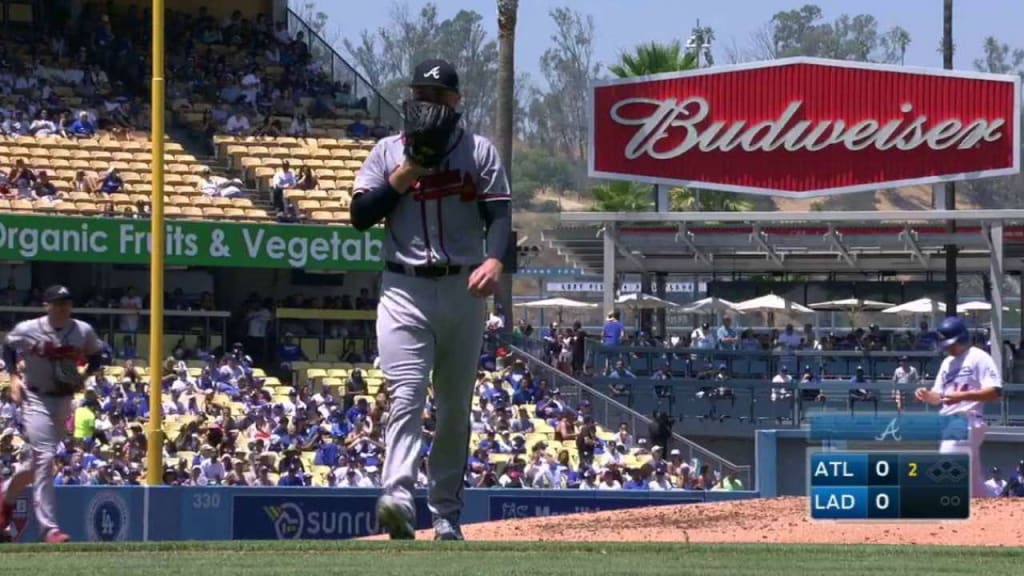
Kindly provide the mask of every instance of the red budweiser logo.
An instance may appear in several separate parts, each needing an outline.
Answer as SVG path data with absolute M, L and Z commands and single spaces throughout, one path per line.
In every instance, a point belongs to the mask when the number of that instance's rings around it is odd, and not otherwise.
M 593 93 L 591 174 L 596 177 L 621 177 L 659 183 L 692 185 L 744 192 L 802 197 L 1016 173 L 1019 169 L 1019 77 L 930 71 L 806 59 L 789 60 L 598 84 Z

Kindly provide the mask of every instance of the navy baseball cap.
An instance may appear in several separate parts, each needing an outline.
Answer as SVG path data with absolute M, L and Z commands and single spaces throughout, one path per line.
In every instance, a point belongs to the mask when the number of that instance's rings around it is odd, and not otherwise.
M 415 67 L 409 87 L 426 87 L 437 88 L 450 91 L 459 94 L 459 76 L 453 65 L 444 59 L 429 59 L 422 62 Z
M 69 289 L 62 285 L 52 285 L 45 290 L 43 294 L 43 303 L 50 303 L 62 301 L 68 301 L 72 300 L 72 295 Z

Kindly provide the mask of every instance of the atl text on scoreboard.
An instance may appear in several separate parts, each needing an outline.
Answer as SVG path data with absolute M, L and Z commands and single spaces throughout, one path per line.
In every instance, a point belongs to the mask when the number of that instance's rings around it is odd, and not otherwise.
M 809 459 L 810 513 L 814 520 L 830 520 L 967 519 L 969 515 L 970 495 L 970 463 L 968 454 L 852 452 L 814 452 Z

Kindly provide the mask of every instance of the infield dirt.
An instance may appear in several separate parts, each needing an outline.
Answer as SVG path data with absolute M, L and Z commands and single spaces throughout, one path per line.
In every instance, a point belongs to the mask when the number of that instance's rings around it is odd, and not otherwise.
M 842 523 L 813 521 L 808 518 L 808 499 L 795 497 L 655 507 L 551 517 L 507 520 L 463 526 L 467 540 L 478 541 L 646 542 L 856 544 L 892 544 L 990 546 L 1024 546 L 1024 533 L 1019 529 L 1024 523 L 1024 499 L 985 499 L 972 502 L 971 519 L 964 521 L 880 523 Z M 429 530 L 416 535 L 420 540 L 433 537 Z

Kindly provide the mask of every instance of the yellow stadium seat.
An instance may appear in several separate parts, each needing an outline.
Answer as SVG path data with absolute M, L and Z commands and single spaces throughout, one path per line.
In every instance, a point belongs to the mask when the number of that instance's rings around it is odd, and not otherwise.
M 190 219 L 194 219 L 198 220 L 204 218 L 204 213 L 201 208 L 189 205 L 186 205 L 181 208 L 182 215 Z
M 165 214 L 170 217 L 178 217 L 182 216 L 181 209 L 177 206 L 169 205 L 165 207 Z
M 246 217 L 244 210 L 239 208 L 234 208 L 230 207 L 224 209 L 224 213 L 227 218 L 236 219 L 242 219 Z
M 216 219 L 221 219 L 225 216 L 222 209 L 214 206 L 202 208 L 203 215 L 205 218 Z
M 192 205 L 198 207 L 207 207 L 212 206 L 211 198 L 203 195 L 198 195 L 189 199 Z
M 310 219 L 317 221 L 331 221 L 335 218 L 332 213 L 328 211 L 313 211 L 310 215 Z
M 259 220 L 264 220 L 269 218 L 269 215 L 266 210 L 262 209 L 254 208 L 249 208 L 244 210 L 246 218 L 251 218 Z

